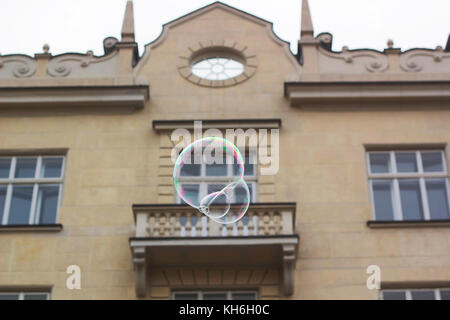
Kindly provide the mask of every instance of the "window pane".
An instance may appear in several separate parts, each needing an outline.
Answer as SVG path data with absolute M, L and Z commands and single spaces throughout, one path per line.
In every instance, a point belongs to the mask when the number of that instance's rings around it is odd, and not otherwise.
M 31 205 L 33 190 L 33 185 L 15 185 L 13 188 L 11 204 L 10 207 L 8 224 L 29 224 L 29 217 Z
M 441 301 L 442 300 L 450 300 L 450 290 L 440 290 Z
M 232 300 L 256 300 L 256 294 L 254 293 L 232 293 Z
M 431 179 L 426 179 L 426 188 L 427 192 L 430 215 L 430 219 L 449 219 L 449 211 L 447 193 L 445 180 Z
M 15 173 L 14 177 L 17 178 L 34 178 L 35 174 L 36 164 L 37 159 L 35 158 L 19 158 L 18 160 L 17 158 Z
M 47 300 L 48 298 L 48 294 L 44 293 L 26 293 L 28 294 L 24 294 L 24 300 Z
M 411 291 L 412 299 L 415 300 L 435 300 L 435 295 L 434 291 L 428 290 L 422 290 L 418 291 Z
M 406 300 L 406 295 L 405 291 L 383 291 L 383 300 Z
M 404 153 L 406 152 L 402 152 L 400 153 L 396 153 L 395 155 L 396 159 L 397 171 L 400 172 L 417 172 L 416 153 L 412 152 Z
M 184 164 L 180 171 L 180 176 L 200 176 L 201 165 L 199 164 Z
M 424 172 L 440 172 L 444 171 L 443 163 L 442 154 L 441 152 L 421 152 L 423 167 Z
M 225 185 L 213 184 L 209 184 L 207 189 L 208 194 L 215 192 L 221 191 L 224 187 L 225 189 Z M 216 204 L 225 204 L 226 202 L 226 196 L 223 194 L 221 194 L 214 200 L 213 205 Z
M 199 201 L 199 185 L 191 184 L 182 184 L 182 187 L 185 192 L 185 198 L 189 199 L 193 202 L 191 203 L 198 203 Z M 183 199 L 182 201 L 184 203 L 185 203 Z
M 208 151 L 205 151 L 205 155 L 208 161 L 206 165 L 205 164 L 206 170 L 206 176 L 227 176 L 227 165 L 226 156 L 225 152 L 223 152 L 223 156 L 221 160 L 219 155 L 217 160 L 215 154 L 215 150 L 214 150 L 209 154 L 211 154 L 211 158 L 209 155 Z
M 0 300 L 18 300 L 19 298 L 19 294 L 13 293 L 0 293 Z
M 393 204 L 392 199 L 392 181 L 388 180 L 373 180 L 372 183 L 375 212 L 376 220 L 384 221 L 388 220 L 389 221 L 394 220 Z
M 37 213 L 37 217 L 39 217 L 38 223 L 43 224 L 52 224 L 56 223 L 56 215 L 57 211 L 59 190 L 59 186 L 51 185 L 40 185 L 39 187 L 36 207 Z
M 198 300 L 198 294 L 196 293 L 175 293 L 174 295 L 174 299 L 177 300 Z
M 256 173 L 254 173 L 254 169 L 255 165 L 253 164 L 249 155 L 246 155 L 244 158 L 244 175 L 247 176 L 252 176 Z M 238 161 L 235 159 L 234 158 L 233 169 L 233 175 L 237 176 L 239 172 L 239 166 L 236 162 Z
M 9 178 L 9 173 L 10 169 L 11 159 L 0 159 L 0 178 Z
M 5 202 L 7 190 L 7 186 L 5 185 L 0 185 L 0 223 L 1 225 L 2 221 L 4 209 Z
M 62 163 L 63 158 L 44 158 L 42 161 L 42 166 L 40 174 L 41 179 L 42 178 L 57 178 L 61 177 Z
M 423 220 L 423 210 L 420 189 L 419 180 L 399 180 L 400 194 L 402 209 L 403 216 L 403 220 Z
M 371 153 L 369 156 L 371 173 L 389 173 L 390 171 L 390 154 L 388 153 Z
M 203 300 L 226 300 L 227 298 L 227 297 L 226 293 L 204 293 L 203 296 Z
M 242 203 L 246 202 L 246 199 L 245 199 L 247 195 L 245 189 L 241 186 L 239 186 L 235 188 L 235 203 Z M 252 202 L 252 196 L 253 192 L 252 188 L 252 184 L 248 184 L 248 186 L 250 193 L 250 202 Z
M 227 165 L 225 164 L 212 164 L 210 165 L 206 165 L 206 176 L 226 176 L 227 174 Z

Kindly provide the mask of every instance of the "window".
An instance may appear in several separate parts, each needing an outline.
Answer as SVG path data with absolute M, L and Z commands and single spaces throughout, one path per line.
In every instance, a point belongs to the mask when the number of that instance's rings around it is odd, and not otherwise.
M 57 220 L 57 215 L 60 201 L 64 170 L 65 159 L 61 156 L 22 156 L 20 157 L 0 157 L 0 225 L 12 225 L 55 224 Z
M 49 300 L 51 295 L 47 292 L 0 292 L 0 300 Z
M 441 289 L 413 289 L 391 290 L 382 290 L 381 293 L 380 298 L 384 300 L 450 300 L 450 288 L 443 288 Z
M 375 219 L 380 221 L 425 220 L 449 220 L 450 212 L 448 176 L 445 162 L 444 153 L 440 150 L 428 150 L 412 151 L 368 152 L 367 157 L 370 187 Z
M 181 170 L 179 180 L 190 199 L 196 199 L 200 200 L 210 193 L 222 190 L 228 184 L 233 181 L 233 177 L 237 175 L 238 169 L 238 165 L 234 163 L 232 157 L 228 161 L 224 159 L 221 164 L 214 163 L 210 164 L 203 163 L 201 164 L 185 164 Z M 244 176 L 250 192 L 250 202 L 256 202 L 256 189 L 257 183 L 256 164 L 256 157 L 246 154 L 244 161 L 245 167 L 244 172 Z M 232 196 L 232 203 L 238 203 L 242 202 L 245 195 L 245 189 L 241 187 L 236 187 Z M 225 202 L 225 196 L 221 195 L 214 201 L 217 203 Z M 177 196 L 176 203 L 182 203 L 182 199 Z
M 197 291 L 183 292 L 173 292 L 173 299 L 176 300 L 257 300 L 257 295 L 255 291 Z
M 199 61 L 193 64 L 191 69 L 193 74 L 200 78 L 203 78 L 209 80 L 224 80 L 228 79 L 233 78 L 243 73 L 244 69 L 244 65 L 240 62 L 236 60 L 226 57 L 210 57 Z

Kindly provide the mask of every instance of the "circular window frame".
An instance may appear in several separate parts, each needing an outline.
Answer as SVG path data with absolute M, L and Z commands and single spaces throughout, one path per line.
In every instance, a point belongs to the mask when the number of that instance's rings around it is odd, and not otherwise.
M 189 47 L 184 53 L 179 56 L 178 66 L 178 70 L 181 76 L 190 82 L 199 86 L 216 88 L 233 86 L 244 82 L 254 75 L 257 69 L 256 60 L 256 55 L 251 52 L 247 47 L 234 42 L 218 41 L 220 42 L 209 41 L 205 43 L 200 42 L 196 45 Z M 196 63 L 212 57 L 228 58 L 243 64 L 243 72 L 237 76 L 222 80 L 211 80 L 199 77 L 192 73 L 192 66 Z

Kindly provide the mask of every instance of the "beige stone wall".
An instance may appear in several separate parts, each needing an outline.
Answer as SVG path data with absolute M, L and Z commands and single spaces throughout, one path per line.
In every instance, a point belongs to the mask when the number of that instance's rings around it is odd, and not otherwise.
M 280 143 L 280 171 L 275 177 L 261 177 L 260 201 L 297 201 L 297 228 L 300 238 L 293 299 L 337 298 L 341 299 L 378 298 L 377 292 L 366 290 L 367 265 L 376 264 L 382 268 L 382 281 L 437 281 L 450 280 L 450 229 L 372 229 L 366 228 L 366 221 L 373 218 L 367 184 L 364 144 L 427 143 L 450 143 L 450 111 L 433 102 L 426 106 L 376 106 L 365 109 L 361 106 L 291 107 L 283 95 L 283 83 L 288 76 L 298 71 L 282 45 L 272 39 L 266 27 L 225 11 L 217 9 L 171 28 L 165 40 L 148 52 L 136 70 L 138 76 L 149 79 L 151 97 L 144 110 L 129 114 L 74 114 L 70 112 L 56 116 L 24 114 L 0 117 L 0 149 L 29 149 L 68 148 L 67 165 L 59 222 L 65 226 L 62 233 L 0 233 L 0 286 L 53 285 L 52 299 L 134 299 L 134 276 L 128 239 L 135 231 L 131 205 L 137 203 L 166 203 L 174 200 L 171 189 L 168 136 L 160 135 L 151 129 L 151 120 L 172 119 L 281 118 Z M 247 44 L 257 55 L 257 70 L 254 76 L 241 84 L 227 88 L 207 88 L 194 85 L 179 75 L 176 68 L 177 55 L 197 40 L 225 39 Z M 82 272 L 82 290 L 67 290 L 65 269 L 72 264 L 80 265 Z M 157 284 L 148 298 L 167 298 L 172 283 L 157 276 L 156 270 L 151 279 Z M 279 293 L 273 279 L 265 283 L 260 279 L 262 297 L 274 297 Z M 273 186 L 266 195 L 262 192 L 264 183 Z M 205 289 L 217 286 L 213 283 L 205 283 Z M 446 149 L 447 164 L 450 155 Z M 200 273 L 209 271 L 193 270 Z

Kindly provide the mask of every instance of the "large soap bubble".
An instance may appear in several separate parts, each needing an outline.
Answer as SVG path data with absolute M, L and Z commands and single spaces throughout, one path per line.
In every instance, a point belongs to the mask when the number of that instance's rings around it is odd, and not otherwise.
M 173 174 L 173 179 L 175 188 L 180 198 L 187 204 L 198 210 L 217 223 L 226 224 L 235 223 L 243 217 L 248 209 L 250 202 L 250 192 L 247 184 L 244 179 L 244 160 L 238 148 L 232 143 L 224 138 L 214 137 L 209 137 L 197 140 L 189 145 L 180 153 L 175 164 Z M 188 184 L 180 183 L 180 178 L 183 172 L 197 172 L 199 175 L 202 167 L 209 166 L 229 164 L 231 160 L 234 167 L 233 174 L 226 177 L 227 181 L 224 185 L 222 181 L 216 184 L 209 184 L 207 195 L 199 198 L 199 192 L 192 192 Z

